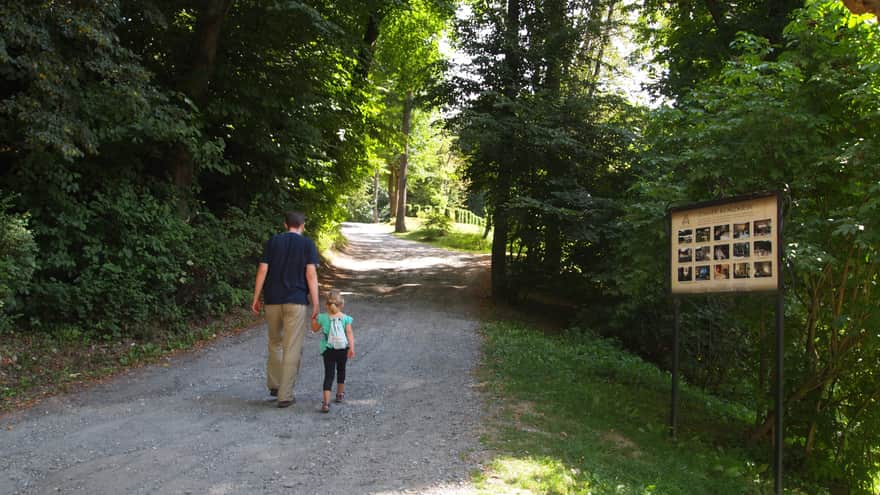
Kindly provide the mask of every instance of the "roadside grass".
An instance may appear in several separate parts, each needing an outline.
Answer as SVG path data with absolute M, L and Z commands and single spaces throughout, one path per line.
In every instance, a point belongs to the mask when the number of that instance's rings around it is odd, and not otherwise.
M 6 331 L 0 335 L 0 413 L 32 405 L 47 397 L 75 390 L 87 384 L 109 378 L 127 369 L 159 362 L 178 352 L 200 348 L 222 335 L 234 334 L 253 326 L 261 319 L 244 310 L 240 310 L 223 318 L 191 327 L 187 332 L 162 335 L 151 339 L 105 338 L 73 328 L 63 328 L 51 333 Z
M 494 455 L 474 478 L 480 494 L 649 494 L 712 495 L 770 494 L 774 490 L 769 448 L 756 452 L 742 448 L 751 417 L 749 411 L 685 385 L 681 388 L 678 439 L 674 442 L 668 434 L 670 375 L 615 346 L 611 341 L 573 330 L 553 337 L 515 323 L 496 323 L 484 326 L 484 358 L 480 373 L 491 407 L 483 442 Z M 796 488 L 796 480 L 786 478 L 786 494 L 826 493 L 815 487 Z
M 435 238 L 427 237 L 421 229 L 423 222 L 423 218 L 413 217 L 406 217 L 406 224 L 408 232 L 394 235 L 400 238 L 424 243 L 441 248 L 474 253 L 491 253 L 491 235 L 483 239 L 483 228 L 477 225 L 453 223 L 453 231 L 446 235 Z

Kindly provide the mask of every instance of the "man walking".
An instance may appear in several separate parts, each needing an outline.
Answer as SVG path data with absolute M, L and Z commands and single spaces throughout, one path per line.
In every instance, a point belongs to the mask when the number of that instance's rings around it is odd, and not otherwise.
M 263 291 L 268 331 L 267 385 L 271 395 L 277 396 L 277 406 L 283 408 L 294 403 L 293 391 L 300 365 L 303 343 L 307 325 L 307 304 L 312 303 L 311 318 L 316 318 L 319 309 L 317 272 L 318 256 L 314 242 L 303 234 L 305 218 L 302 213 L 293 211 L 285 214 L 286 232 L 275 235 L 266 243 L 257 272 L 251 310 L 258 315 L 261 307 L 260 296 Z

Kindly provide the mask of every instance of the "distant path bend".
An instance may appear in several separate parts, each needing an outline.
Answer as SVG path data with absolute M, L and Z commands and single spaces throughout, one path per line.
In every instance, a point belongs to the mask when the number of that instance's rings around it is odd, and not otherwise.
M 385 225 L 345 224 L 342 231 L 350 241 L 347 248 L 333 257 L 331 269 L 321 271 L 322 285 L 342 290 L 346 298 L 345 311 L 353 316 L 358 355 L 350 366 L 346 402 L 325 414 L 318 413 L 323 372 L 316 335 L 307 336 L 300 376 L 295 389 L 296 404 L 288 409 L 277 409 L 264 391 L 265 325 L 219 342 L 202 351 L 175 358 L 167 365 L 134 370 L 108 384 L 51 399 L 36 407 L 0 418 L 0 494 L 258 494 L 297 493 L 393 494 L 400 493 L 458 494 L 472 491 L 467 480 L 480 452 L 478 437 L 482 410 L 473 372 L 478 362 L 478 311 L 487 294 L 488 257 L 450 252 L 394 238 Z

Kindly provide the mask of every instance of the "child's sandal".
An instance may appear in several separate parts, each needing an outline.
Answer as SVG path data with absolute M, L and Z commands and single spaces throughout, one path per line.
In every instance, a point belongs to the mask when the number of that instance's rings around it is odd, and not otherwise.
M 323 413 L 328 413 L 330 409 L 329 403 L 327 402 L 322 402 L 322 405 L 320 411 Z
M 336 395 L 335 402 L 338 403 L 342 403 L 344 399 L 344 393 L 337 393 Z

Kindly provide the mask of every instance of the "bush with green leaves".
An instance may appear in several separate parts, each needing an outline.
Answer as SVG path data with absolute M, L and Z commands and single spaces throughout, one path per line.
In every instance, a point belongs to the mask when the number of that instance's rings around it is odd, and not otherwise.
M 27 294 L 33 273 L 36 267 L 37 249 L 25 215 L 15 214 L 8 212 L 10 198 L 4 197 L 0 192 L 0 331 L 9 327 L 13 317 L 21 308 L 22 304 L 15 296 Z
M 208 212 L 201 212 L 192 223 L 197 254 L 187 266 L 185 281 L 177 291 L 177 303 L 193 314 L 199 315 L 224 313 L 233 307 L 244 307 L 249 303 L 253 288 L 253 278 L 264 243 L 273 234 L 281 230 L 281 214 L 269 214 L 252 209 L 247 212 L 231 207 L 221 219 Z
M 424 222 L 419 230 L 425 240 L 433 240 L 447 235 L 452 231 L 453 223 L 452 219 L 441 209 L 436 209 L 422 216 Z
M 244 306 L 252 288 L 252 278 L 262 245 L 272 232 L 280 231 L 281 215 L 258 214 L 260 210 L 246 212 L 231 207 L 222 218 L 205 211 L 197 211 L 189 222 L 177 215 L 175 203 L 154 184 L 152 189 L 130 184 L 114 184 L 112 191 L 98 191 L 75 200 L 70 198 L 52 211 L 41 210 L 35 218 L 36 233 L 40 244 L 49 248 L 34 276 L 25 313 L 33 327 L 51 329 L 66 325 L 76 325 L 89 332 L 106 335 L 132 334 L 142 336 L 178 327 L 190 318 L 223 313 L 231 308 Z
M 187 268 L 198 252 L 191 227 L 176 214 L 174 203 L 157 197 L 139 186 L 116 184 L 112 190 L 101 190 L 79 198 L 70 198 L 50 211 L 42 210 L 34 216 L 38 241 L 46 250 L 34 280 L 28 311 L 33 325 L 42 327 L 74 322 L 100 333 L 119 334 L 156 319 L 167 322 L 178 321 L 183 313 L 174 303 L 178 286 L 186 282 Z

